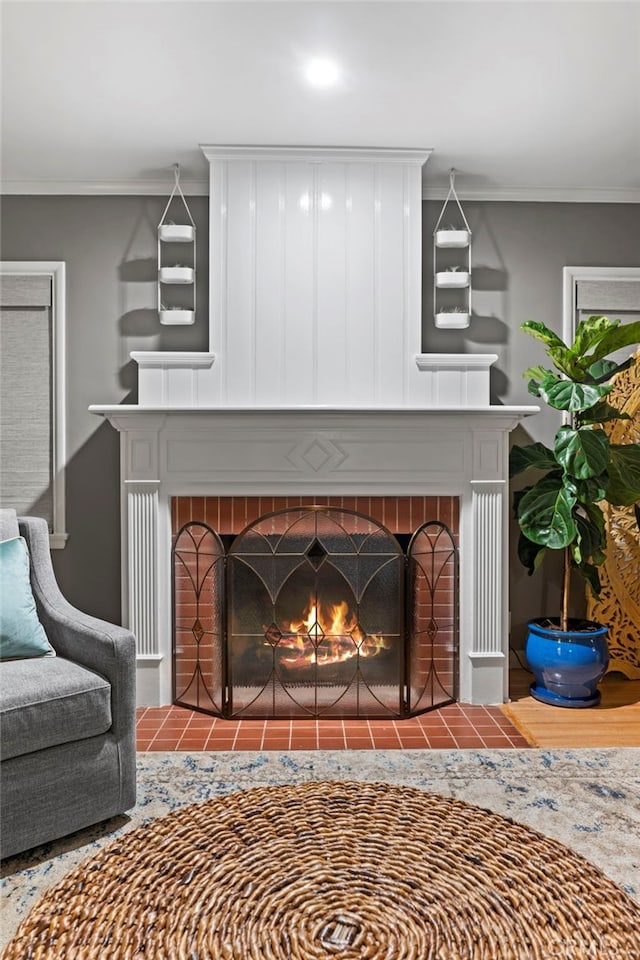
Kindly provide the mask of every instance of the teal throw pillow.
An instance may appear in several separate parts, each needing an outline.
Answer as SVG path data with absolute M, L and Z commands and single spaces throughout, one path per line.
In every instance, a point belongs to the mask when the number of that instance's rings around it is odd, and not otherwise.
M 0 660 L 46 656 L 55 656 L 55 651 L 48 641 L 43 627 L 38 618 L 35 602 L 31 591 L 28 548 L 24 538 L 19 537 L 0 542 Z

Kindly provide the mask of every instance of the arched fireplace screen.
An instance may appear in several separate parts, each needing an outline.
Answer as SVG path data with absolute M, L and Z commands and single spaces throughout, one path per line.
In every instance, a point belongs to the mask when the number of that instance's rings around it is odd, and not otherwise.
M 218 715 L 224 714 L 225 665 L 224 621 L 225 549 L 219 536 L 205 523 L 191 522 L 183 527 L 175 538 L 172 552 L 173 604 L 173 698 L 174 702 Z
M 228 553 L 228 620 L 227 636 L 230 716 L 354 716 L 399 715 L 402 711 L 401 692 L 403 676 L 403 552 L 396 539 L 377 522 L 351 511 L 321 507 L 285 510 L 254 522 L 236 540 Z
M 189 522 L 180 530 L 174 542 L 175 702 L 232 718 L 401 717 L 450 701 L 455 698 L 457 631 L 457 555 L 453 537 L 443 523 L 425 523 L 414 535 L 405 555 L 406 537 L 394 535 L 374 519 L 346 508 L 306 506 L 279 510 L 257 519 L 226 544 L 205 524 Z

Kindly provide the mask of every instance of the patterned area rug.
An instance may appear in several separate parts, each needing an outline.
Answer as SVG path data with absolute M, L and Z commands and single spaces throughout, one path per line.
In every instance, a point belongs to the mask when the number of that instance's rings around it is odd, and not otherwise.
M 48 887 L 62 879 L 70 870 L 118 836 L 172 810 L 248 787 L 328 781 L 359 781 L 406 785 L 462 800 L 499 813 L 563 843 L 597 866 L 633 898 L 640 901 L 640 750 L 631 748 L 594 750 L 460 751 L 366 751 L 266 753 L 151 753 L 139 755 L 138 805 L 127 819 L 123 817 L 6 861 L 3 866 L 2 944 L 7 943 L 19 923 Z
M 309 960 L 313 957 L 381 960 L 438 958 L 512 960 L 541 960 L 558 955 L 577 960 L 589 955 L 629 957 L 640 942 L 640 906 L 592 865 L 561 844 L 498 815 L 466 803 L 414 788 L 379 783 L 316 781 L 304 784 L 251 788 L 180 809 L 128 833 L 73 870 L 38 903 L 5 951 L 6 960 L 41 956 L 54 960 L 177 956 L 235 960 Z

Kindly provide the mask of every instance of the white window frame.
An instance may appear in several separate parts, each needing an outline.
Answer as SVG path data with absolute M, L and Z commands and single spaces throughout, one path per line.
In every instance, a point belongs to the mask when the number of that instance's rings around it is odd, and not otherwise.
M 563 339 L 566 343 L 570 343 L 575 335 L 576 321 L 576 288 L 579 280 L 587 280 L 620 281 L 632 279 L 640 279 L 640 267 L 600 267 L 567 266 L 563 267 Z
M 66 265 L 63 261 L 0 261 L 0 275 L 24 276 L 35 275 L 51 277 L 52 286 L 51 320 L 52 326 L 52 477 L 53 527 L 49 540 L 51 549 L 61 549 L 65 547 L 68 536 L 66 525 L 65 473 L 67 460 L 66 436 Z

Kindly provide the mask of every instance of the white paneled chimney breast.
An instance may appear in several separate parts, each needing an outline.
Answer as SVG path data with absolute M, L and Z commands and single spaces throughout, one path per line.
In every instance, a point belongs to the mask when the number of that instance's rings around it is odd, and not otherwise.
M 210 168 L 210 364 L 200 364 L 186 375 L 184 357 L 168 356 L 159 364 L 158 354 L 134 353 L 140 369 L 140 404 L 251 406 L 392 406 L 489 403 L 489 368 L 496 355 L 478 355 L 449 359 L 421 355 L 422 217 L 422 171 L 430 150 L 394 149 L 203 146 Z

